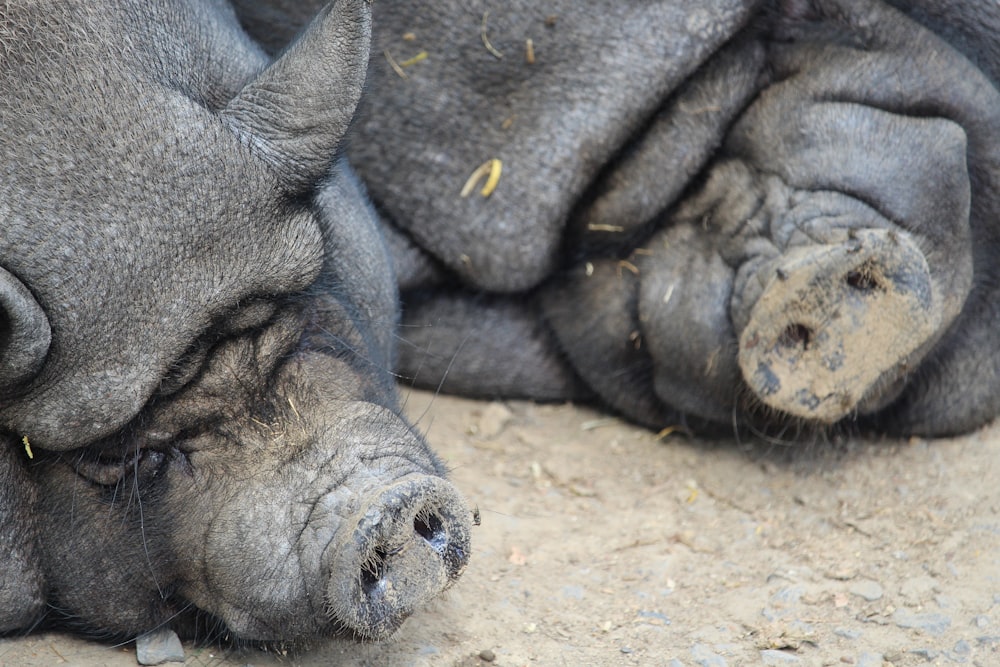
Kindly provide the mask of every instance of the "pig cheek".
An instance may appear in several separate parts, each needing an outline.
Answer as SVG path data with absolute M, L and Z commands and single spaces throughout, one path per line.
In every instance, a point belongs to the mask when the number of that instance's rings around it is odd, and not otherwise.
M 54 606 L 59 612 L 78 619 L 90 630 L 114 636 L 133 636 L 173 616 L 177 610 L 172 607 L 172 578 L 165 565 L 171 561 L 168 555 L 163 522 L 159 516 L 154 492 L 136 491 L 127 480 L 112 491 L 87 482 L 65 465 L 50 465 L 41 469 L 38 479 L 43 500 L 38 509 L 43 538 L 40 551 Z
M 308 530 L 310 503 L 297 497 L 295 481 L 278 476 L 269 480 L 228 475 L 223 481 L 218 477 L 191 490 L 183 507 L 204 509 L 184 513 L 196 524 L 177 529 L 173 535 L 175 553 L 188 555 L 189 570 L 182 576 L 181 595 L 200 609 L 216 615 L 235 633 L 244 638 L 265 640 L 317 633 L 324 623 L 319 556 L 306 546 L 325 538 Z M 326 543 L 331 539 L 336 526 L 330 525 Z

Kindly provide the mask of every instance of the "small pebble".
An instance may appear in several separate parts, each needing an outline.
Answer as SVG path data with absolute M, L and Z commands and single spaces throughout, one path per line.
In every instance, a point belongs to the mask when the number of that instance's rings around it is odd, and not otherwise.
M 727 663 L 723 657 L 714 652 L 706 644 L 695 644 L 690 651 L 692 657 L 700 667 L 728 667 Z
M 974 620 L 974 624 L 979 628 L 984 628 L 989 626 L 990 620 L 988 616 L 981 614 L 976 616 Z
M 925 575 L 909 578 L 900 586 L 900 594 L 905 598 L 912 602 L 918 602 L 930 598 L 937 587 L 937 581 L 933 578 Z
M 167 662 L 184 662 L 184 652 L 183 647 L 177 635 L 168 628 L 161 628 L 141 635 L 136 640 L 136 658 L 138 663 L 142 665 L 157 665 Z
M 866 652 L 863 652 L 859 657 L 857 661 L 857 667 L 883 667 L 883 658 L 882 654 Z
M 639 610 L 637 613 L 638 617 L 645 620 L 645 622 L 657 625 L 671 625 L 671 619 L 664 614 L 656 611 Z
M 483 649 L 478 655 L 479 658 L 485 662 L 491 663 L 495 661 L 496 657 L 495 653 L 491 650 L 487 649 Z
M 883 588 L 876 582 L 869 580 L 863 580 L 857 582 L 850 586 L 849 592 L 864 599 L 869 602 L 878 600 L 882 598 L 884 593 Z
M 782 588 L 775 593 L 770 598 L 772 602 L 787 605 L 799 603 L 805 591 L 804 587 L 800 586 L 789 586 Z
M 770 649 L 760 651 L 762 664 L 768 667 L 775 667 L 792 666 L 801 664 L 801 658 L 783 651 Z
M 938 607 L 942 609 L 946 609 L 956 607 L 957 604 L 953 597 L 941 594 L 939 594 L 934 596 L 934 600 Z
M 892 616 L 892 620 L 898 627 L 910 629 L 917 629 L 932 635 L 939 635 L 944 633 L 951 625 L 951 617 L 940 613 L 916 613 L 910 612 L 904 609 L 899 609 L 894 612 Z
M 972 653 L 972 647 L 965 639 L 957 641 L 953 648 L 950 656 L 953 661 L 960 661 L 959 658 L 966 658 Z
M 928 648 L 923 648 L 919 649 L 913 649 L 908 652 L 923 658 L 925 661 L 930 662 L 936 659 L 940 655 L 940 651 Z
M 476 434 L 479 438 L 490 439 L 497 437 L 506 427 L 510 423 L 514 416 L 512 412 L 504 405 L 498 402 L 493 402 L 484 409 L 476 427 Z

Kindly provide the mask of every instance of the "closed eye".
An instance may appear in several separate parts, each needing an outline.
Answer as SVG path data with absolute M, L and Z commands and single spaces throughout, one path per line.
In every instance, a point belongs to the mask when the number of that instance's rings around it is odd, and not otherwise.
M 165 452 L 143 448 L 136 448 L 119 457 L 111 457 L 100 455 L 92 455 L 85 453 L 75 462 L 74 469 L 77 474 L 93 484 L 105 487 L 115 487 L 124 479 L 130 476 L 135 476 L 143 478 L 151 478 L 157 475 L 167 458 Z

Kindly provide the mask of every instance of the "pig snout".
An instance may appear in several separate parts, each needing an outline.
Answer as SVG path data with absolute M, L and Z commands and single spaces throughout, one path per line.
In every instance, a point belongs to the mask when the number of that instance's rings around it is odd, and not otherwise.
M 844 243 L 805 246 L 787 250 L 781 257 L 767 265 L 767 282 L 740 336 L 738 358 L 743 378 L 760 402 L 794 416 L 830 424 L 865 406 L 885 400 L 877 396 L 905 373 L 914 352 L 926 344 L 940 327 L 941 316 L 933 298 L 932 279 L 925 256 L 906 233 L 882 229 L 868 229 L 852 232 Z
M 362 638 L 379 639 L 391 635 L 413 611 L 451 585 L 463 572 L 470 555 L 471 515 L 464 501 L 451 484 L 440 478 L 421 474 L 408 476 L 370 497 L 346 528 L 354 528 L 341 542 L 330 547 L 335 556 L 327 590 L 328 610 L 334 619 Z

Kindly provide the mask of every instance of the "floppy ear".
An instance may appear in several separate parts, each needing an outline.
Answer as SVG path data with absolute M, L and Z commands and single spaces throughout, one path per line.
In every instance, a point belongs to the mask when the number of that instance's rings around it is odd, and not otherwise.
M 0 394 L 29 379 L 39 371 L 46 357 L 51 341 L 51 332 L 48 320 L 41 307 L 23 283 L 4 269 L 0 267 Z
M 369 55 L 371 32 L 370 0 L 335 0 L 323 9 L 298 39 L 272 64 L 240 91 L 221 112 L 224 122 L 274 167 L 282 181 L 289 189 L 297 191 L 308 188 L 324 175 L 333 160 L 335 152 L 352 119 L 364 86 Z

